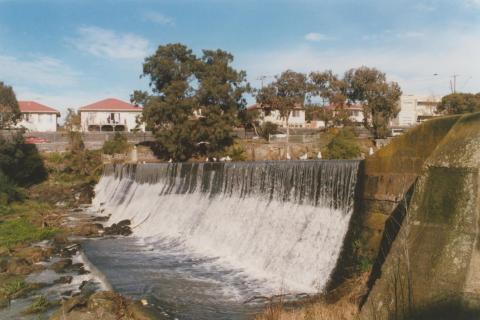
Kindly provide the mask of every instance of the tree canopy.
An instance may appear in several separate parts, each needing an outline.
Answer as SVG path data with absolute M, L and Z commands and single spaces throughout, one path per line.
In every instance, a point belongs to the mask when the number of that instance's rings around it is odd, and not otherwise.
M 14 92 L 11 86 L 9 86 L 0 81 L 0 129 L 9 127 L 10 125 L 15 124 L 18 119 L 19 119 L 21 115 L 18 103 Z
M 257 92 L 256 99 L 257 101 L 262 107 L 267 109 L 278 110 L 282 118 L 285 119 L 288 136 L 289 118 L 292 111 L 293 110 L 298 107 L 303 107 L 310 91 L 311 87 L 310 87 L 305 74 L 297 72 L 291 70 L 287 70 L 278 76 L 276 76 L 274 81 L 268 85 L 262 88 Z
M 390 121 L 397 116 L 400 110 L 399 101 L 402 92 L 399 85 L 395 82 L 387 82 L 385 73 L 373 68 L 362 67 L 355 69 L 351 69 L 344 74 L 344 81 L 346 85 L 346 94 L 347 98 L 350 103 L 357 103 L 363 105 L 364 121 L 365 127 L 371 131 L 375 138 L 385 138 L 388 134 Z
M 453 93 L 443 97 L 441 102 L 438 107 L 438 111 L 447 113 L 448 114 L 458 114 L 474 112 L 480 111 L 480 93 L 475 94 L 467 93 Z
M 220 50 L 203 50 L 202 57 L 198 57 L 185 45 L 176 43 L 159 46 L 155 54 L 146 58 L 143 67 L 143 76 L 149 78 L 152 93 L 135 91 L 132 96 L 132 101 L 144 106 L 143 119 L 155 135 L 156 139 L 154 150 L 159 157 L 166 159 L 172 159 L 176 161 L 185 161 L 195 156 L 216 156 L 233 143 L 232 131 L 237 122 L 237 114 L 246 104 L 243 94 L 249 90 L 245 72 L 235 70 L 231 65 L 234 58 L 230 53 Z

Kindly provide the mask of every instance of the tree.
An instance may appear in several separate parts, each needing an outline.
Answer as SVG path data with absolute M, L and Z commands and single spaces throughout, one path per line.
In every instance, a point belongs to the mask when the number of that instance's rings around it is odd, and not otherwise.
M 314 72 L 310 73 L 309 77 L 311 85 L 311 90 L 312 94 L 321 97 L 324 105 L 327 103 L 334 106 L 342 106 L 345 104 L 347 97 L 346 98 L 347 84 L 343 80 L 339 79 L 338 75 L 334 74 L 331 70 L 328 70 L 323 72 Z
M 458 114 L 474 112 L 480 111 L 480 93 L 475 94 L 467 93 L 454 93 L 443 97 L 441 102 L 438 107 L 438 112 L 444 112 L 448 114 Z
M 387 82 L 385 73 L 373 68 L 361 67 L 357 69 L 351 69 L 345 73 L 344 80 L 346 84 L 346 95 L 350 103 L 358 103 L 363 105 L 364 119 L 364 126 L 371 131 L 375 138 L 384 138 L 388 135 L 390 120 L 396 117 L 400 111 L 400 107 L 398 102 L 402 92 L 399 86 L 396 82 Z
M 258 128 L 260 125 L 260 112 L 256 109 L 252 109 L 250 110 L 246 108 L 244 108 L 239 111 L 237 116 L 246 133 L 247 129 L 252 129 L 254 130 L 256 135 L 258 136 L 259 135 Z
M 12 87 L 7 85 L 0 81 L 0 129 L 7 128 L 11 125 L 16 123 L 16 122 L 20 117 L 21 115 L 17 99 L 13 90 Z
M 76 131 L 80 130 L 81 123 L 81 119 L 80 114 L 73 109 L 72 108 L 68 108 L 67 110 L 67 114 L 65 120 L 64 126 L 67 131 Z
M 308 93 L 311 91 L 305 74 L 296 72 L 291 70 L 287 70 L 280 75 L 275 77 L 275 81 L 259 90 L 256 96 L 257 101 L 262 107 L 267 109 L 278 110 L 281 116 L 285 121 L 287 132 L 287 142 L 289 135 L 289 118 L 293 110 L 298 107 L 303 107 Z
M 129 150 L 130 146 L 127 139 L 126 135 L 119 133 L 121 132 L 116 132 L 112 138 L 104 142 L 102 149 L 103 153 L 110 155 L 119 154 L 123 154 L 127 152 Z
M 146 58 L 143 68 L 143 76 L 150 78 L 151 95 L 136 91 L 132 96 L 133 101 L 144 104 L 143 119 L 156 136 L 156 142 L 153 148 L 157 155 L 165 159 L 171 158 L 176 161 L 185 161 L 194 156 L 215 156 L 233 143 L 232 130 L 237 121 L 236 117 L 239 110 L 245 106 L 244 93 L 249 90 L 244 71 L 238 71 L 232 68 L 233 57 L 230 53 L 220 50 L 204 50 L 201 58 L 197 58 L 190 49 L 181 44 L 169 44 L 159 47 L 154 55 Z

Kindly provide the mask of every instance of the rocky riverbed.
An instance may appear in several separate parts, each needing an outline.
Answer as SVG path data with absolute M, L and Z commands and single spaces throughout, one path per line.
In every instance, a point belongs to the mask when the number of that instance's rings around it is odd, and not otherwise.
M 109 217 L 102 217 L 95 215 L 90 215 L 82 207 L 71 210 L 60 218 L 62 232 L 50 240 L 19 246 L 0 253 L 0 319 L 60 319 L 64 320 L 113 319 L 159 319 L 154 313 L 151 306 L 145 305 L 138 301 L 132 301 L 112 291 L 109 285 L 88 261 L 82 252 L 81 241 L 88 238 L 123 236 L 131 234 L 130 221 L 123 221 L 114 225 L 104 227 L 103 223 Z

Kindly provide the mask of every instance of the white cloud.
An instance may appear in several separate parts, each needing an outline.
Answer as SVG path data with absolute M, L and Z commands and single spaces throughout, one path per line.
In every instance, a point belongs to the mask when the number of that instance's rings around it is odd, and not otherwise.
M 161 13 L 152 11 L 150 11 L 144 13 L 144 19 L 151 22 L 158 24 L 165 25 L 173 26 L 174 24 L 174 19 Z
M 317 42 L 331 39 L 329 37 L 323 34 L 314 32 L 310 32 L 312 33 L 307 33 L 304 37 L 304 39 L 308 41 Z
M 466 5 L 469 7 L 476 7 L 480 8 L 480 0 L 466 0 Z
M 253 52 L 237 55 L 237 64 L 247 71 L 249 78 L 253 85 L 259 85 L 259 81 L 254 80 L 263 75 L 275 75 L 287 69 L 303 72 L 331 69 L 335 72 L 341 74 L 348 69 L 364 65 L 377 68 L 385 72 L 390 80 L 398 81 L 405 93 L 444 95 L 450 92 L 449 82 L 450 77 L 454 72 L 461 75 L 457 83 L 459 91 L 480 92 L 480 77 L 476 77 L 480 72 L 480 65 L 474 58 L 480 56 L 480 44 L 477 40 L 480 34 L 480 30 L 473 30 L 469 33 L 461 32 L 451 32 L 435 38 L 428 34 L 429 41 L 418 41 L 413 43 L 409 40 L 404 42 L 398 41 L 394 45 L 382 46 L 353 47 L 348 50 L 338 49 L 332 49 L 319 51 L 309 46 L 302 46 L 283 51 Z M 433 76 L 436 72 L 440 76 Z
M 79 73 L 74 70 L 60 60 L 49 57 L 36 57 L 30 60 L 23 60 L 12 56 L 0 55 L 0 74 L 3 81 L 10 83 L 26 83 L 40 86 L 59 87 L 66 87 L 76 85 L 78 82 Z
M 80 50 L 97 56 L 116 59 L 143 59 L 147 54 L 149 46 L 149 41 L 142 37 L 131 33 L 121 34 L 111 30 L 109 30 L 94 26 L 86 26 L 78 29 L 78 37 L 73 39 L 68 39 L 69 44 L 70 43 Z

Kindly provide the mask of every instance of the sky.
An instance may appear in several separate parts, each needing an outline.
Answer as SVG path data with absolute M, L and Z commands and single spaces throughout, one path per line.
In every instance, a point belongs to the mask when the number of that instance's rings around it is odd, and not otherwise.
M 341 75 L 348 69 L 362 66 L 375 67 L 386 73 L 389 80 L 398 82 L 405 94 L 440 95 L 449 94 L 452 75 L 457 74 L 457 91 L 480 92 L 480 0 L 236 0 L 0 0 L 0 80 L 13 86 L 19 100 L 35 100 L 63 111 L 71 107 L 76 108 L 107 97 L 114 97 L 127 100 L 134 89 L 148 89 L 148 79 L 140 78 L 144 58 L 153 54 L 158 46 L 170 43 L 184 43 L 200 56 L 202 49 L 222 49 L 230 52 L 235 56 L 234 66 L 247 72 L 248 81 L 255 87 L 261 86 L 260 76 L 266 76 L 265 83 L 286 69 L 304 72 L 331 70 Z

